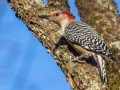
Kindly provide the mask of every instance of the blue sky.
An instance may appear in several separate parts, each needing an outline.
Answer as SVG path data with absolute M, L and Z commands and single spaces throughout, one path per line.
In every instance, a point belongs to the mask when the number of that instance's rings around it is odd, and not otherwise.
M 28 30 L 26 26 L 22 21 L 15 17 L 15 12 L 12 10 L 11 9 L 6 0 L 1 0 L 0 3 L 0 48 L 0 90 L 71 90 L 70 86 L 69 85 L 66 80 L 65 76 L 55 62 L 53 58 L 50 54 L 48 54 L 46 49 L 42 45 L 35 36 L 31 35 L 33 34 Z M 78 16 L 77 9 L 76 9 L 74 4 L 74 0 L 70 0 L 69 3 L 72 8 L 71 7 L 71 12 L 75 15 L 77 16 L 76 19 L 78 21 L 81 19 Z M 120 0 L 116 0 L 117 4 L 118 2 L 119 9 L 120 11 Z

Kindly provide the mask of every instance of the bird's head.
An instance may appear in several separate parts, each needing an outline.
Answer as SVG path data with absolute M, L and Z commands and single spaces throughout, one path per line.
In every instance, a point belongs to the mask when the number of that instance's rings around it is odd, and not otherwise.
M 42 17 L 46 18 L 44 18 L 57 22 L 62 26 L 62 24 L 66 24 L 71 22 L 74 21 L 74 16 L 69 12 L 64 10 L 62 12 L 61 10 L 57 10 L 50 13 L 49 15 L 43 15 Z M 41 17 L 41 16 L 40 17 Z

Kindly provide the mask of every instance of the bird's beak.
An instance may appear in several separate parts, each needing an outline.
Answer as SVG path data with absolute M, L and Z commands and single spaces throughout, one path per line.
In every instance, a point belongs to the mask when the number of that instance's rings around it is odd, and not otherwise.
M 54 12 L 53 12 L 48 15 L 43 15 L 37 17 L 39 18 L 43 18 L 47 19 L 52 20 L 53 16 L 54 16 Z
M 37 17 L 39 18 L 50 19 L 51 19 L 51 16 L 49 15 L 41 15 Z

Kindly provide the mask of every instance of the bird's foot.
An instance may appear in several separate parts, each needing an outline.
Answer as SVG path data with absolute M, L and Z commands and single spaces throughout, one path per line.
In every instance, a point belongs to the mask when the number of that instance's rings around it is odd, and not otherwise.
M 78 56 L 72 60 L 74 62 L 85 63 L 85 60 L 83 59 L 87 59 L 93 56 L 92 53 L 88 52 L 84 52 L 86 53 L 83 53 L 79 56 Z
M 72 60 L 73 62 L 84 63 L 86 62 L 81 58 L 83 57 L 80 56 L 78 56 Z

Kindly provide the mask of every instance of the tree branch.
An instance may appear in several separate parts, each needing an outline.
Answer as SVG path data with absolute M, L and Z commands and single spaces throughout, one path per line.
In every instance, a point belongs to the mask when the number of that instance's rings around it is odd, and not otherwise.
M 86 62 L 85 64 L 81 64 L 77 62 L 72 62 L 72 58 L 74 58 L 77 54 L 77 53 L 69 44 L 65 43 L 65 41 L 64 39 L 60 39 L 60 32 L 59 34 L 60 27 L 53 22 L 49 22 L 48 20 L 38 18 L 39 15 L 47 14 L 51 11 L 59 9 L 63 10 L 64 9 L 69 11 L 69 7 L 68 2 L 67 0 L 48 0 L 48 6 L 47 6 L 40 0 L 8 0 L 8 2 L 13 10 L 16 12 L 16 16 L 21 19 L 23 20 L 23 21 L 32 32 L 40 41 L 47 49 L 49 53 L 53 56 L 56 62 L 60 67 L 66 76 L 66 78 L 70 85 L 74 90 L 87 90 L 85 89 L 95 90 L 99 89 L 103 90 L 108 88 L 103 86 L 101 82 L 97 68 Z M 79 7 L 78 3 L 82 3 L 82 9 L 80 15 L 81 13 L 82 19 L 83 21 L 92 22 L 93 19 L 89 19 L 93 17 L 92 16 L 87 19 L 83 19 L 88 15 L 89 16 L 90 12 L 87 13 L 89 14 L 86 14 L 87 12 L 84 11 L 84 7 L 86 11 L 88 8 L 83 6 L 85 5 L 81 2 L 85 1 L 83 0 L 77 0 L 77 6 Z M 114 29 L 116 32 L 113 33 L 116 34 L 117 30 L 119 29 Z M 58 46 L 56 50 L 55 48 L 57 43 Z M 108 14 L 110 14 L 115 15 L 112 12 Z M 115 18 L 118 18 L 117 14 Z M 117 36 L 114 40 L 115 42 L 116 40 Z M 114 24 L 117 26 L 118 23 Z M 63 44 L 61 45 L 59 47 L 59 44 Z M 102 28 L 101 26 L 98 28 Z M 88 23 L 91 25 L 93 24 Z M 92 10 L 91 14 L 93 12 Z M 87 3 L 89 2 L 84 2 Z M 86 15 L 83 14 L 85 13 Z M 113 80 L 112 77 L 111 79 Z M 92 2 L 91 4 L 93 4 Z M 113 27 L 115 28 L 115 26 Z M 85 0 L 86 1 L 88 0 Z M 112 18 L 111 19 L 112 21 Z M 118 38 L 119 40 L 119 37 Z
M 120 18 L 119 16 L 117 7 L 115 2 L 113 1 L 115 0 L 76 0 L 76 6 L 78 7 L 79 13 L 81 16 L 82 21 L 85 22 L 94 27 L 99 34 L 105 41 L 107 45 L 111 50 L 112 52 L 116 57 L 119 62 L 120 62 Z M 119 66 L 114 63 L 112 63 L 108 62 L 107 65 L 107 71 L 109 78 L 108 76 L 110 83 L 110 89 L 113 90 L 118 90 L 120 87 L 120 81 L 119 83 L 120 77 L 120 73 L 118 67 Z

